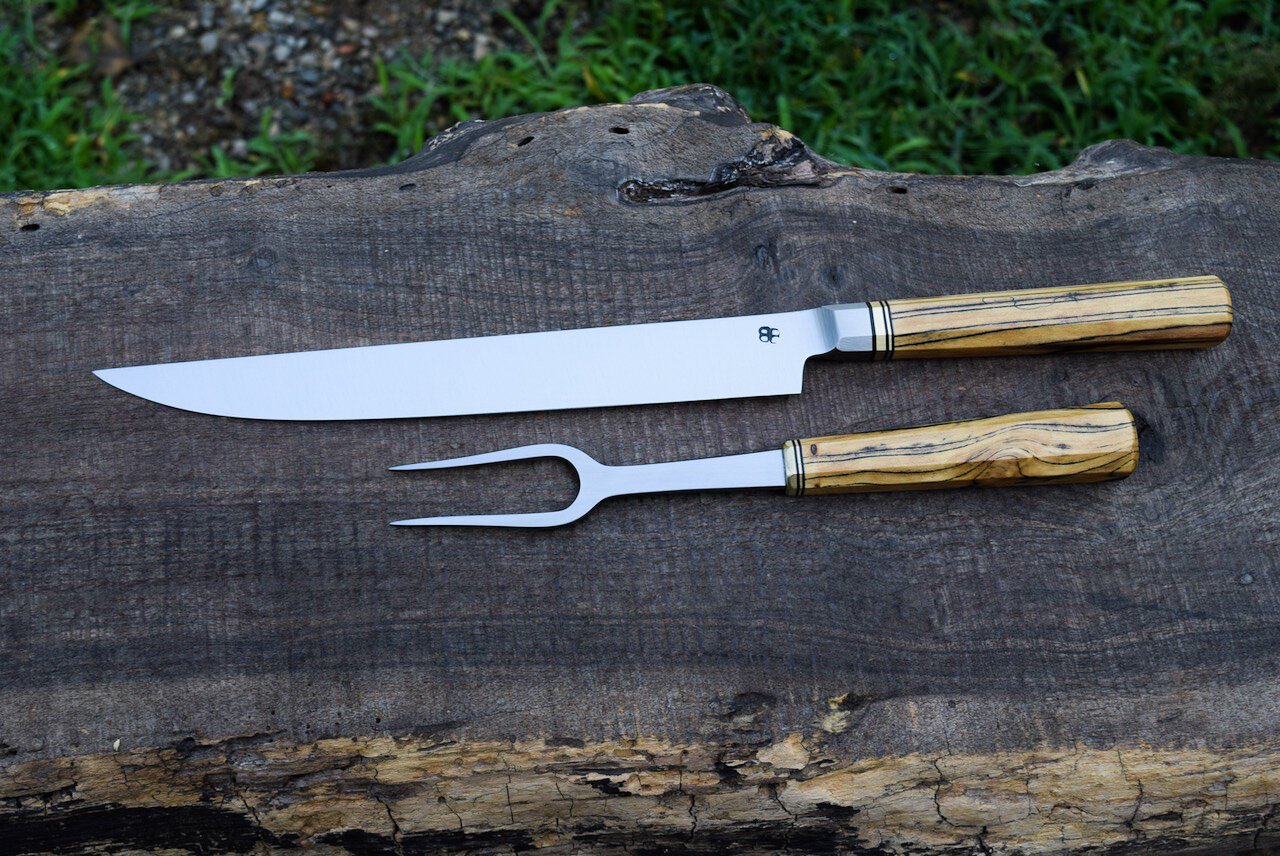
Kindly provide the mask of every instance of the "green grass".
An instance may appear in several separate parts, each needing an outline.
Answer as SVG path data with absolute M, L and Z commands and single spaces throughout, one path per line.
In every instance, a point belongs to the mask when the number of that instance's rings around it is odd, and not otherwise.
M 1280 158 L 1280 5 L 1268 0 L 1146 0 L 1118 5 L 1105 0 L 919 3 L 904 6 L 887 0 L 804 2 L 797 0 L 734 0 L 717 5 L 685 0 L 601 0 L 589 6 L 547 5 L 532 23 L 506 16 L 524 41 L 524 49 L 494 52 L 478 61 L 405 56 L 377 67 L 378 85 L 369 105 L 394 160 L 415 152 L 430 136 L 457 121 L 622 99 L 644 89 L 693 82 L 715 82 L 741 99 L 755 119 L 781 123 L 827 157 L 868 168 L 951 173 L 1026 173 L 1064 165 L 1084 146 L 1110 138 L 1128 138 L 1186 153 Z M 1 187 L 47 187 L 164 178 L 130 157 L 129 121 L 105 86 L 99 91 L 82 69 L 60 69 L 19 30 L 0 36 Z M 303 170 L 322 155 L 314 140 L 273 130 L 267 115 L 245 161 L 231 161 L 217 148 L 203 155 L 200 174 L 228 175 Z M 150 6 L 137 0 L 114 0 L 105 7 L 125 25 L 145 16 Z M 15 58 L 34 64 L 35 74 L 17 69 Z M 85 117 L 67 101 L 93 104 Z M 229 71 L 223 88 L 234 87 L 234 71 Z
M 135 139 L 128 126 L 131 118 L 121 107 L 109 82 L 94 83 L 83 68 L 59 66 L 32 38 L 30 17 L 22 10 L 0 9 L 13 25 L 0 28 L 0 121 L 0 189 L 18 189 L 32 187 L 79 187 L 98 183 L 142 181 L 153 177 L 147 165 L 137 163 L 128 149 Z
M 210 148 L 207 155 L 200 157 L 201 167 L 183 172 L 179 178 L 207 177 L 219 178 L 253 176 L 265 174 L 296 174 L 313 170 L 317 157 L 316 144 L 306 132 L 298 130 L 284 132 L 274 126 L 272 109 L 266 108 L 260 118 L 258 134 L 247 143 L 248 155 L 242 159 L 231 158 L 220 146 L 215 145 Z M 229 82 L 224 77 L 224 87 Z
M 387 117 L 379 127 L 396 138 L 400 156 L 418 146 L 423 119 L 444 122 L 625 98 L 643 89 L 693 82 L 716 82 L 742 100 L 753 117 L 790 128 L 823 155 L 868 168 L 954 173 L 1023 173 L 1061 166 L 1085 145 L 1120 136 L 1189 153 L 1280 158 L 1280 15 L 1274 2 L 1169 2 L 1150 0 L 1120 5 L 1099 0 L 962 3 L 941 13 L 932 3 L 908 6 L 884 0 L 811 3 L 792 0 L 739 0 L 715 5 L 685 0 L 607 3 L 593 11 L 593 26 L 548 40 L 554 6 L 524 32 L 530 51 L 496 53 L 475 64 L 404 58 L 385 70 L 378 105 Z
M 109 80 L 97 80 L 86 67 L 61 64 L 35 37 L 32 5 L 24 0 L 0 0 L 0 118 L 0 190 L 72 188 L 103 184 L 177 180 L 194 177 L 218 177 L 305 172 L 313 167 L 316 155 L 314 144 L 304 132 L 283 132 L 274 127 L 270 108 L 260 117 L 259 132 L 249 143 L 246 158 L 232 159 L 217 146 L 196 155 L 200 167 L 164 174 L 139 157 L 135 145 L 138 134 L 132 129 L 145 118 L 125 111 Z M 103 0 L 97 13 L 114 17 L 126 39 L 135 22 L 144 20 L 161 8 L 144 0 Z M 84 0 L 54 0 L 48 10 L 63 18 L 73 15 Z M 221 80 L 221 98 L 229 98 L 234 86 L 234 69 Z

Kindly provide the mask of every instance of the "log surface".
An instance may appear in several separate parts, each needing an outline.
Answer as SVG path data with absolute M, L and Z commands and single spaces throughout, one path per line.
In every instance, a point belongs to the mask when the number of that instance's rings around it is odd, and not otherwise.
M 726 93 L 703 86 L 641 94 L 633 102 L 460 125 L 402 164 L 363 172 L 0 196 L 0 715 L 0 852 L 297 850 L 397 854 L 451 851 L 746 852 L 1213 852 L 1267 845 L 1280 797 L 1280 473 L 1272 456 L 1280 431 L 1280 164 L 1184 157 L 1117 141 L 1089 149 L 1067 170 L 1017 178 L 931 177 L 866 172 L 827 162 L 780 128 L 752 122 Z M 802 396 L 586 411 L 335 424 L 251 422 L 188 414 L 126 396 L 91 376 L 91 369 L 174 360 L 800 309 L 830 303 L 1199 274 L 1219 274 L 1233 290 L 1235 332 L 1216 350 L 853 364 L 811 361 Z M 386 521 L 418 515 L 555 508 L 573 494 L 571 474 L 551 462 L 403 476 L 385 466 L 529 443 L 569 442 L 614 465 L 776 448 L 783 439 L 869 430 L 1117 400 L 1143 417 L 1141 463 L 1128 480 L 1099 485 L 790 499 L 768 491 L 657 495 L 612 500 L 572 527 L 550 531 L 392 529 Z

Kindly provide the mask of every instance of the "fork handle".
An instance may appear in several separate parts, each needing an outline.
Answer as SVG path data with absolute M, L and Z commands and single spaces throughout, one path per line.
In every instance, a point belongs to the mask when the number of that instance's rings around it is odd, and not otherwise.
M 1205 348 L 1221 343 L 1231 331 L 1232 309 L 1229 290 L 1216 275 L 1019 290 L 872 302 L 870 306 L 874 357 L 893 359 L 1034 354 L 1068 351 L 1131 350 Z
M 1119 403 L 1109 402 L 1085 406 L 1023 413 L 910 428 L 787 441 L 783 447 L 787 494 L 794 496 L 821 494 L 1053 483 L 1083 483 L 1125 478 L 1135 469 L 1138 458 L 1138 438 L 1133 414 Z

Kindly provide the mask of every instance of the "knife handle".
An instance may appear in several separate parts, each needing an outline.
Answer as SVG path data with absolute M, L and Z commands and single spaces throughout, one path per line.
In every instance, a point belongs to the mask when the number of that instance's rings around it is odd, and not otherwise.
M 1054 483 L 1083 483 L 1125 478 L 1135 469 L 1138 458 L 1138 439 L 1133 414 L 1119 403 L 1109 402 L 1086 406 L 1024 413 L 893 430 L 786 441 L 783 447 L 787 494 L 794 496 L 820 494 Z
M 871 314 L 873 357 L 887 359 L 1036 354 L 1069 351 L 1089 351 L 1205 348 L 1220 344 L 1230 332 L 1233 317 L 1229 290 L 1216 275 L 1169 279 L 1016 290 L 938 297 L 877 301 L 868 304 Z

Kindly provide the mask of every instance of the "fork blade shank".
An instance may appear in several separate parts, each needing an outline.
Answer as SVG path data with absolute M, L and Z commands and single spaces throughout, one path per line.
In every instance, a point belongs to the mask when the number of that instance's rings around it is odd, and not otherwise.
M 820 309 L 779 314 L 595 328 L 253 356 L 109 369 L 94 372 L 104 381 L 144 399 L 193 412 L 241 418 L 291 420 L 354 420 L 516 412 L 800 393 L 805 359 L 832 349 Z
M 460 526 L 477 527 L 484 526 L 503 527 L 538 528 L 559 526 L 571 521 L 558 512 L 546 513 L 457 516 L 417 518 L 392 521 L 389 525 L 402 527 L 425 526 Z

